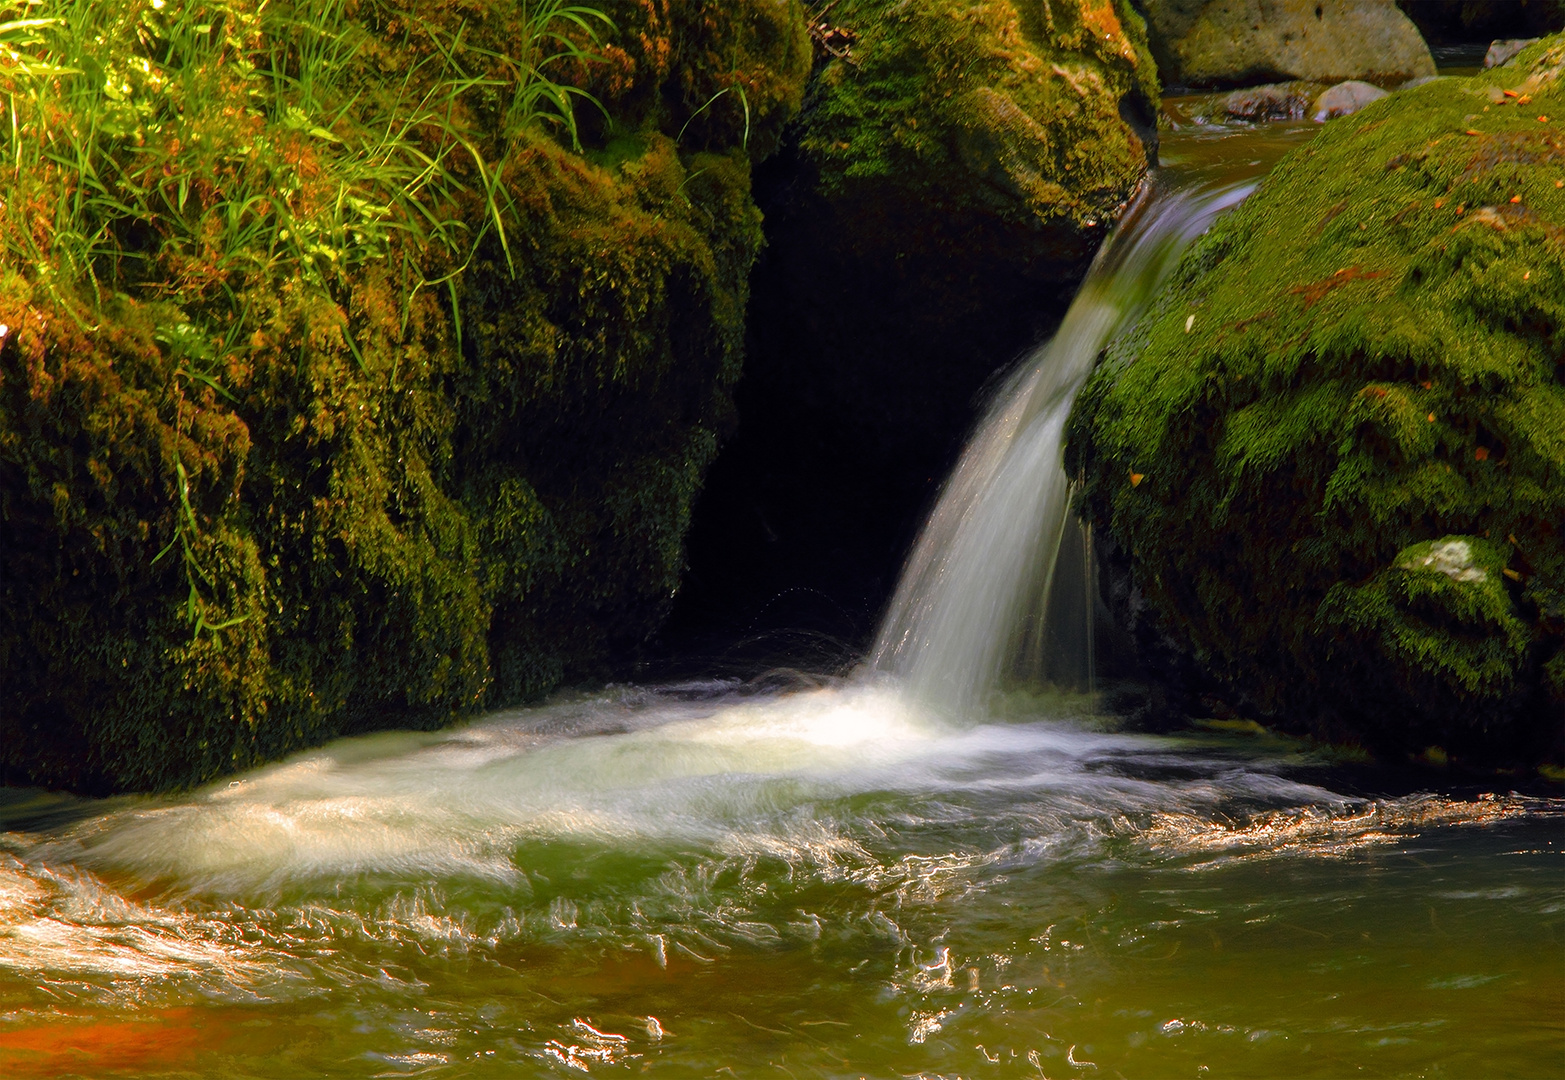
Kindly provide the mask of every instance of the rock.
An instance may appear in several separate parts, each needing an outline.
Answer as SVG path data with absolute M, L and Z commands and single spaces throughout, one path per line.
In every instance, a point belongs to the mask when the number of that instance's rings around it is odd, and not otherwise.
M 1250 199 L 1193 246 L 1173 280 L 1127 338 L 1112 346 L 1084 389 L 1071 421 L 1066 465 L 1086 473 L 1085 502 L 1119 595 L 1140 595 L 1146 622 L 1221 692 L 1295 728 L 1397 754 L 1436 744 L 1466 758 L 1535 759 L 1565 750 L 1565 497 L 1565 399 L 1560 312 L 1565 311 L 1565 176 L 1557 129 L 1536 118 L 1565 114 L 1565 36 L 1553 36 L 1505 67 L 1470 79 L 1445 78 L 1374 102 L 1355 123 L 1327 125 L 1311 143 L 1287 156 Z M 1516 94 L 1480 113 L 1492 87 Z
M 559 116 L 523 122 L 491 89 L 514 82 L 521 4 L 483 0 L 420 10 L 427 35 L 355 21 L 355 6 L 329 8 L 335 63 L 306 99 L 262 71 L 230 70 L 223 42 L 190 45 L 171 86 L 201 86 L 206 109 L 246 120 L 213 128 L 152 77 L 166 57 L 156 27 L 113 17 L 86 36 L 101 66 L 129 73 L 116 133 L 83 137 L 108 192 L 79 228 L 139 244 L 134 275 L 100 261 L 95 296 L 58 233 L 39 256 L 0 274 L 0 768 L 7 781 L 99 791 L 185 787 L 348 733 L 388 727 L 433 728 L 478 709 L 539 696 L 570 678 L 598 677 L 657 627 L 679 582 L 691 505 L 733 415 L 730 394 L 741 365 L 749 271 L 762 245 L 760 214 L 750 195 L 751 163 L 779 134 L 801 97 L 811 58 L 801 5 L 777 0 L 647 5 L 624 1 L 613 13 L 635 36 L 604 42 L 610 61 L 584 69 L 615 116 L 578 149 Z M 38 243 L 28 206 L 66 198 L 57 171 L 21 168 L 0 177 L 0 245 Z M 258 56 L 294 56 L 293 17 L 259 4 L 231 9 Z M 52 133 L 82 134 L 61 100 L 104 108 L 100 81 L 68 83 L 50 102 Z M 129 161 L 193 180 L 152 194 L 131 180 Z M 20 83 L 11 99 L 27 124 L 35 101 Z M 453 74 L 436 49 L 467 50 Z M 420 171 L 429 160 L 452 172 L 450 182 Z M 438 121 L 423 102 L 452 103 Z
M 1366 82 L 1351 80 L 1336 84 L 1320 95 L 1314 103 L 1312 114 L 1314 120 L 1320 122 L 1357 112 L 1371 103 L 1387 96 L 1387 91 Z
M 1411 546 L 1398 556 L 1394 564 L 1396 568 L 1408 571 L 1434 571 L 1460 583 L 1476 583 L 1498 579 L 1498 574 L 1474 561 L 1474 548 L 1479 542 L 1470 538 L 1449 538 Z M 1491 552 L 1490 563 L 1496 562 L 1492 554 L 1492 545 L 1481 545 Z M 1504 559 L 1498 561 L 1502 567 Z
M 1256 122 L 1275 120 L 1298 120 L 1310 115 L 1312 105 L 1325 89 L 1321 84 L 1301 81 L 1269 84 L 1232 91 L 1223 100 L 1223 113 L 1230 118 Z
M 1140 183 L 1154 152 L 1157 83 L 1140 16 L 1122 0 L 843 0 L 828 9 L 829 29 L 856 36 L 847 59 L 824 52 L 795 130 L 798 143 L 757 176 L 758 197 L 767 218 L 768 247 L 753 282 L 750 355 L 738 395 L 741 427 L 706 490 L 691 541 L 691 579 L 683 602 L 748 631 L 777 595 L 815 596 L 832 621 L 812 628 L 848 639 L 868 631 L 895 579 L 897 561 L 972 419 L 972 400 L 996 367 L 1035 341 L 1059 315 L 1120 207 Z
M 1497 40 L 1491 43 L 1485 55 L 1483 65 L 1485 69 L 1497 67 L 1506 63 L 1538 39 L 1522 39 Z
M 1328 84 L 1356 78 L 1390 85 L 1435 73 L 1434 60 L 1414 24 L 1389 0 L 1147 0 L 1150 41 L 1165 83 L 1191 87 L 1217 87 L 1303 79 Z

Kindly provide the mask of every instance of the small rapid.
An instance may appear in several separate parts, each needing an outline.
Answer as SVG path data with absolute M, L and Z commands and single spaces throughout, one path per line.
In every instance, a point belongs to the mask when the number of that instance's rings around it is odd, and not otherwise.
M 1070 524 L 1070 483 L 1062 464 L 1065 427 L 1076 396 L 1104 347 L 1139 313 L 1169 275 L 1190 243 L 1255 188 L 1254 178 L 1180 179 L 1164 175 L 1151 178 L 1133 201 L 1110 240 L 1102 247 L 1055 336 L 1023 361 L 1002 385 L 945 487 L 908 560 L 872 653 L 871 666 L 896 676 L 915 697 L 959 716 L 979 711 L 1009 675 L 1036 683 L 1052 666 L 1091 670 L 1089 662 L 1042 655 L 1046 649 L 1090 650 L 1090 589 L 1076 605 L 1050 605 L 1061 545 Z

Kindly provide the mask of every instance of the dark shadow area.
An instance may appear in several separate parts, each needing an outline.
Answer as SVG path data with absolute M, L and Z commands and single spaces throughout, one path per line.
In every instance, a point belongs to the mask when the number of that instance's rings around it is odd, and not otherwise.
M 1476 64 L 1481 65 L 1485 48 L 1494 40 L 1538 37 L 1565 29 L 1565 5 L 1556 0 L 1397 0 L 1397 5 L 1415 24 L 1435 54 L 1436 62 L 1444 68 L 1451 59 L 1450 50 L 1483 46 L 1476 51 Z
M 767 247 L 753 276 L 745 372 L 735 395 L 740 424 L 708 475 L 688 540 L 688 569 L 671 618 L 648 652 L 647 675 L 741 652 L 751 670 L 784 660 L 849 662 L 870 640 L 912 541 L 980 413 L 988 383 L 1057 326 L 1086 264 L 1078 257 L 1063 264 L 1074 276 L 1061 282 L 1061 261 L 1039 262 L 1034 274 L 1010 264 L 989 266 L 979 253 L 1004 249 L 1007 241 L 994 224 L 955 223 L 906 235 L 906 252 L 888 262 L 882 251 L 856 252 L 837 242 L 842 211 L 814 197 L 797 155 L 787 149 L 756 172 L 756 196 L 766 215 Z M 875 233 L 890 237 L 914 215 L 883 207 Z

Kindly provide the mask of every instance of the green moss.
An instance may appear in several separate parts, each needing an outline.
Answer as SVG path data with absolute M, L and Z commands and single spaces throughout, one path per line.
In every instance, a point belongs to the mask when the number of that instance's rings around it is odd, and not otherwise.
M 607 0 L 601 6 L 614 20 L 619 30 L 603 50 L 606 62 L 590 71 L 588 85 L 607 104 L 618 125 L 657 128 L 680 139 L 681 146 L 712 151 L 743 144 L 757 161 L 776 151 L 785 125 L 798 112 L 811 64 L 811 48 L 806 29 L 806 6 L 798 0 Z
M 208 108 L 181 110 L 189 86 L 235 69 L 194 65 L 132 88 L 138 126 L 108 143 L 98 174 L 120 206 L 144 196 L 114 186 L 151 183 L 167 209 L 138 217 L 104 217 L 116 253 L 91 257 L 98 288 L 72 276 L 58 254 L 20 260 L 29 241 L 46 254 L 78 178 L 59 169 L 6 177 L 0 225 L 10 256 L 0 280 L 0 610 L 0 763 L 9 779 L 106 791 L 190 785 L 353 730 L 437 726 L 476 708 L 536 696 L 639 643 L 662 616 L 677 585 L 690 506 L 731 412 L 728 394 L 741 366 L 747 277 L 761 240 L 742 125 L 678 139 L 688 117 L 662 110 L 616 114 L 614 142 L 582 155 L 535 123 L 518 125 L 501 81 L 523 9 L 497 0 L 422 9 L 417 25 L 374 3 L 334 11 L 345 39 L 359 42 L 331 130 L 313 135 L 241 78 L 204 84 Z M 326 221 L 345 186 L 357 139 L 440 87 L 437 44 L 461 30 L 473 86 L 450 99 L 450 113 L 410 129 L 449 177 L 425 196 L 430 226 L 397 217 L 377 248 L 349 228 L 339 253 L 299 261 L 279 253 L 276 227 L 242 233 L 189 225 L 247 213 L 234 192 L 279 192 L 297 223 Z M 765 52 L 743 4 L 724 17 L 747 28 L 743 71 L 776 76 L 749 95 L 757 132 L 776 127 L 803 85 L 795 41 Z M 167 67 L 157 36 L 135 34 L 151 3 L 128 12 L 102 53 L 108 70 Z M 249 6 L 170 3 L 166 11 L 248 29 L 236 48 L 266 50 L 268 32 Z M 656 84 L 702 84 L 676 56 Z M 154 149 L 170 170 L 145 178 L 135 168 Z M 437 244 L 438 230 L 477 241 Z
M 1554 37 L 1477 79 L 1438 79 L 1329 124 L 1312 144 L 1289 156 L 1250 199 L 1197 244 L 1151 313 L 1101 363 L 1078 403 L 1070 435 L 1069 464 L 1087 471 L 1086 509 L 1112 539 L 1165 634 L 1212 678 L 1275 716 L 1388 745 L 1417 748 L 1433 742 L 1460 753 L 1544 753 L 1565 715 L 1560 655 L 1565 632 L 1565 289 L 1565 141 L 1555 117 L 1565 113 L 1565 39 Z M 1422 547 L 1460 537 L 1484 579 L 1466 582 L 1418 567 Z
M 802 123 L 801 148 L 818 170 L 820 189 L 830 199 L 903 200 L 921 205 L 928 216 L 952 213 L 994 215 L 1026 230 L 1083 230 L 1109 218 L 1148 165 L 1145 147 L 1120 112 L 1124 102 L 1150 116 L 1159 91 L 1142 20 L 1128 5 L 1101 0 L 1076 0 L 1039 7 L 1006 1 L 922 0 L 892 4 L 881 0 L 848 0 L 833 7 L 830 20 L 858 32 L 851 60 L 832 60 L 821 73 Z

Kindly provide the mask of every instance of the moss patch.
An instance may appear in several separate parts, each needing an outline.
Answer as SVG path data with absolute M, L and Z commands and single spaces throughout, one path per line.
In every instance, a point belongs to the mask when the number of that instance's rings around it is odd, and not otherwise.
M 829 201 L 852 203 L 855 218 L 845 221 L 847 243 L 891 244 L 915 252 L 919 238 L 875 237 L 875 226 L 890 223 L 892 207 L 917 208 L 928 220 L 950 215 L 996 217 L 1025 232 L 1061 236 L 1088 231 L 1106 222 L 1147 168 L 1148 151 L 1122 114 L 1122 108 L 1150 117 L 1159 92 L 1141 18 L 1128 5 L 1102 0 L 1072 0 L 1039 8 L 1003 0 L 978 3 L 934 0 L 892 4 L 881 0 L 848 0 L 832 8 L 831 19 L 859 33 L 852 60 L 832 59 L 817 77 L 801 126 L 800 148 L 816 170 L 818 191 Z
M 106 791 L 190 785 L 344 733 L 378 727 L 440 725 L 477 707 L 533 697 L 635 645 L 659 622 L 676 587 L 691 504 L 731 413 L 728 394 L 740 370 L 748 271 L 761 245 L 760 216 L 749 194 L 751 158 L 803 89 L 798 40 L 764 32 L 795 4 L 727 4 L 715 40 L 740 42 L 718 59 L 675 53 L 635 84 L 663 103 L 725 78 L 748 87 L 752 129 L 719 112 L 697 136 L 687 108 L 623 106 L 585 154 L 572 150 L 565 126 L 518 122 L 513 92 L 524 7 L 503 1 L 422 5 L 416 21 L 378 4 L 171 3 L 116 6 L 113 27 L 90 59 L 125 107 L 89 173 L 52 167 L 6 177 L 0 225 L 9 253 L 0 281 L 0 711 L 0 764 L 9 779 Z M 446 171 L 417 207 L 350 210 L 379 189 L 350 182 L 367 143 L 438 98 L 441 114 L 407 122 L 409 144 Z M 338 38 L 288 39 L 288 19 L 324 14 L 342 37 L 340 92 L 250 78 L 275 51 Z M 100 249 L 67 266 L 60 206 L 105 192 Z M 198 56 L 170 52 L 173 19 L 206 20 Z M 578 73 L 586 85 L 624 75 L 624 50 Z M 46 120 L 84 138 L 85 113 L 64 111 Z
M 1438 744 L 1460 754 L 1543 754 L 1558 738 L 1565 712 L 1565 365 L 1565 90 L 1565 39 L 1554 37 L 1480 78 L 1435 80 L 1329 124 L 1311 145 L 1290 155 L 1251 198 L 1191 250 L 1175 280 L 1133 334 L 1110 350 L 1084 391 L 1072 421 L 1068 462 L 1087 471 L 1086 510 L 1118 546 L 1121 560 L 1169 638 L 1209 677 L 1271 716 L 1392 748 Z M 1459 548 L 1471 574 L 1441 572 Z

